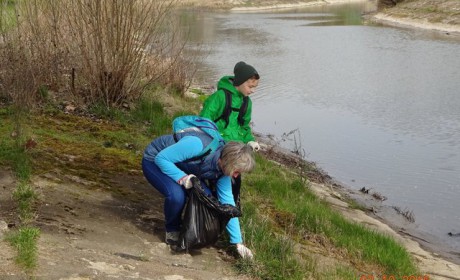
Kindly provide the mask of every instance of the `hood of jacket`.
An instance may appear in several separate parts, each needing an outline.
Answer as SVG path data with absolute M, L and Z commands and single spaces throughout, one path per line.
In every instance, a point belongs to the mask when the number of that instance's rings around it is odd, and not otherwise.
M 233 83 L 234 76 L 224 76 L 219 80 L 217 84 L 217 88 L 218 90 L 225 89 L 233 93 L 234 94 L 238 94 L 242 98 L 245 96 L 237 90 Z

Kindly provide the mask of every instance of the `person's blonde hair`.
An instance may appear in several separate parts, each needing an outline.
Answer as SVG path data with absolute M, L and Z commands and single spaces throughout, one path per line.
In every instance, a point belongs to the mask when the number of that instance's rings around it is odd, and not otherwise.
M 249 172 L 253 170 L 255 166 L 255 160 L 253 154 L 253 149 L 249 145 L 239 142 L 228 142 L 222 150 L 220 158 L 222 170 L 225 175 L 230 176 L 236 171 L 240 173 Z

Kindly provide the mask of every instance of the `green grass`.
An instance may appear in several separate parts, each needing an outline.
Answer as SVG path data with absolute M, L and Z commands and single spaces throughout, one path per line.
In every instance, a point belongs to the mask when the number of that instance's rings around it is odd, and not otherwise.
M 147 132 L 150 135 L 159 135 L 169 130 L 171 126 L 171 117 L 165 113 L 163 105 L 159 102 L 154 100 L 142 99 L 139 103 L 135 110 L 132 112 L 133 120 L 139 122 L 145 122 L 149 124 Z
M 12 28 L 16 25 L 15 8 L 15 2 L 17 1 L 11 0 L 0 0 L 0 34 L 4 33 Z
M 31 167 L 29 159 L 24 147 L 26 137 L 23 132 L 19 134 L 15 131 L 23 131 L 22 126 L 16 122 L 24 122 L 24 120 L 12 121 L 18 117 L 11 112 L 11 108 L 3 108 L 0 112 L 1 123 L 0 130 L 0 147 L 0 165 L 7 165 L 11 166 L 16 176 L 19 180 L 26 181 L 29 179 L 31 172 Z
M 36 267 L 37 261 L 37 240 L 40 235 L 40 230 L 36 228 L 32 227 L 21 227 L 18 231 L 11 234 L 6 237 L 6 240 L 15 248 L 16 248 L 18 253 L 16 258 L 16 262 L 27 270 L 30 270 Z
M 11 245 L 17 249 L 17 255 L 15 259 L 17 263 L 28 271 L 32 269 L 36 266 L 37 254 L 37 247 L 36 243 L 40 233 L 39 229 L 28 226 L 34 219 L 34 212 L 33 207 L 36 200 L 37 196 L 34 190 L 29 184 L 32 173 L 32 167 L 30 155 L 25 146 L 28 135 L 28 129 L 25 124 L 28 122 L 26 116 L 23 111 L 17 112 L 11 107 L 1 108 L 0 115 L 1 124 L 0 129 L 0 165 L 10 166 L 18 182 L 15 190 L 12 195 L 18 206 L 17 211 L 18 217 L 21 222 L 16 233 L 6 236 Z
M 37 195 L 34 190 L 30 185 L 25 183 L 22 180 L 18 185 L 13 194 L 13 198 L 18 202 L 18 213 L 21 220 L 24 224 L 26 224 L 33 220 L 34 216 L 33 213 L 33 209 L 34 203 L 37 199 Z
M 294 243 L 285 235 L 275 233 L 268 219 L 263 217 L 258 217 L 258 205 L 250 202 L 244 204 L 244 213 L 241 224 L 244 226 L 245 239 L 250 248 L 253 248 L 256 255 L 256 262 L 254 263 L 244 260 L 239 260 L 237 267 L 241 272 L 251 274 L 262 279 L 303 279 L 306 272 L 311 271 L 311 262 L 307 261 L 303 263 L 298 260 L 294 252 Z
M 399 244 L 391 238 L 371 230 L 359 224 L 351 222 L 334 210 L 325 202 L 319 199 L 303 184 L 301 178 L 294 176 L 288 171 L 258 156 L 256 171 L 244 177 L 244 191 L 243 198 L 244 212 L 242 225 L 246 234 L 246 239 L 257 252 L 257 265 L 245 267 L 245 271 L 260 277 L 259 266 L 265 268 L 263 278 L 278 279 L 301 279 L 302 273 L 322 275 L 323 271 L 315 271 L 314 267 L 308 264 L 311 260 L 293 257 L 293 244 L 306 244 L 303 237 L 307 235 L 316 235 L 323 236 L 335 247 L 341 249 L 346 258 L 356 263 L 367 263 L 372 266 L 378 267 L 381 273 L 396 275 L 409 275 L 417 273 L 417 269 L 409 253 Z M 346 268 L 335 272 L 343 275 L 339 279 L 355 279 L 359 272 L 355 271 L 356 275 L 351 277 L 350 269 Z M 286 241 L 283 236 L 290 236 L 293 243 Z M 287 274 L 280 275 L 279 270 L 286 267 L 283 271 Z

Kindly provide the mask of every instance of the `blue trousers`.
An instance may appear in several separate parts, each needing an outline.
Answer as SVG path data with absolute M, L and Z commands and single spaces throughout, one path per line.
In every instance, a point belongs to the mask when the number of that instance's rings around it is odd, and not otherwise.
M 176 231 L 180 231 L 181 225 L 181 215 L 186 202 L 187 194 L 184 188 L 167 175 L 162 172 L 154 162 L 143 159 L 142 164 L 143 173 L 148 182 L 165 197 L 164 206 L 165 226 L 166 232 Z M 202 185 L 204 188 L 206 193 L 210 194 L 211 192 L 202 181 Z
M 186 192 L 183 187 L 161 171 L 157 165 L 153 162 L 143 159 L 142 162 L 142 167 L 144 175 L 148 182 L 160 192 L 165 198 L 164 204 L 165 226 L 167 232 L 176 231 L 180 231 L 181 221 L 181 214 L 186 201 Z

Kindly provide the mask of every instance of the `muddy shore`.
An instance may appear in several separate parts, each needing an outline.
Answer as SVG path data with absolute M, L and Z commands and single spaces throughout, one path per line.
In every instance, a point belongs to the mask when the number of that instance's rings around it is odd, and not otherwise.
M 303 174 L 309 178 L 311 189 L 321 198 L 325 200 L 334 208 L 353 221 L 364 224 L 377 231 L 390 236 L 402 244 L 415 259 L 421 271 L 431 279 L 460 279 L 460 255 L 437 243 L 430 241 L 429 237 L 419 233 L 413 223 L 395 209 L 391 207 L 383 205 L 380 194 L 353 189 L 335 180 L 324 171 L 317 167 L 314 162 L 310 162 L 293 152 L 279 147 L 276 142 L 262 135 L 258 135 L 258 139 L 262 144 L 262 152 L 265 157 L 287 167 L 291 170 L 299 171 L 303 170 Z M 351 206 L 350 201 L 353 201 L 360 205 L 359 209 Z

